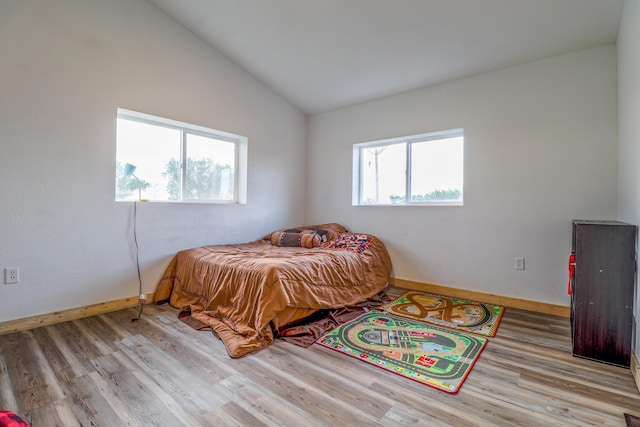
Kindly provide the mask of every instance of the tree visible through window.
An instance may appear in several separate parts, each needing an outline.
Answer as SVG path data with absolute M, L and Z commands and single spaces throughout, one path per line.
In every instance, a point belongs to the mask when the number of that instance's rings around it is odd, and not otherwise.
M 426 205 L 430 204 L 449 205 L 461 205 L 463 201 L 463 170 L 464 138 L 462 129 L 438 132 L 357 144 L 354 144 L 353 205 Z
M 246 203 L 246 138 L 235 135 L 125 110 L 119 109 L 117 123 L 116 190 L 116 201 L 137 200 L 139 195 L 142 199 L 158 201 L 202 201 L 232 203 Z M 131 173 L 133 166 L 135 173 Z
M 227 164 L 214 163 L 213 159 L 209 158 L 196 159 L 188 158 L 187 163 L 185 198 L 190 199 L 217 199 L 230 200 L 233 196 L 233 169 L 231 165 Z M 163 177 L 168 179 L 167 186 L 167 190 L 170 200 L 180 200 L 181 196 L 182 173 L 181 164 L 177 159 L 172 158 L 167 165 Z

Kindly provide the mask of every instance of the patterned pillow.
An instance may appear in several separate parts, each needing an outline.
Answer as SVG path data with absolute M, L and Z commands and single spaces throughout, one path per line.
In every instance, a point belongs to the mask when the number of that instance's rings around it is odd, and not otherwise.
M 364 234 L 340 234 L 334 239 L 322 244 L 321 247 L 327 249 L 332 249 L 345 250 L 360 253 L 369 248 L 373 243 L 373 239 L 371 236 Z
M 342 233 L 348 233 L 347 229 L 341 225 L 337 223 L 326 223 L 328 224 L 323 224 L 308 226 L 303 228 L 313 230 L 320 234 L 323 242 L 329 241 L 334 239 Z
M 321 238 L 322 242 L 332 240 L 340 234 L 343 233 L 348 233 L 347 229 L 341 225 L 337 223 L 327 223 L 325 224 L 321 224 L 305 226 L 295 227 L 296 228 L 282 229 L 278 230 L 263 237 L 263 240 L 271 240 L 274 233 L 285 232 L 303 232 L 304 230 L 308 230 L 315 231 Z
M 288 230 L 289 231 L 278 231 L 271 234 L 271 244 L 275 246 L 286 247 L 295 247 L 312 248 L 320 246 L 322 240 L 319 234 L 312 230 L 304 230 L 300 232 Z

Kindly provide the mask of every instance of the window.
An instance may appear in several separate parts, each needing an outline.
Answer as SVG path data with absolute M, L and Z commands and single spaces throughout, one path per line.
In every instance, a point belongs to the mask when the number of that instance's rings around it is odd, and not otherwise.
M 389 139 L 356 144 L 353 147 L 353 205 L 463 205 L 463 179 L 464 137 L 463 128 L 445 131 Z
M 154 201 L 210 202 L 221 203 L 246 203 L 247 138 L 245 137 L 118 108 L 117 117 L 116 185 L 115 201 L 147 200 Z

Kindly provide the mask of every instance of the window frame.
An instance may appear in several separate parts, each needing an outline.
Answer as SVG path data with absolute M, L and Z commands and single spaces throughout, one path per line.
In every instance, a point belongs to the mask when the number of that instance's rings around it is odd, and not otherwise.
M 247 174 L 248 152 L 248 138 L 244 136 L 178 121 L 122 108 L 117 108 L 117 119 L 123 119 L 176 130 L 180 132 L 180 140 L 181 188 L 179 200 L 149 200 L 155 203 L 197 203 L 220 204 L 247 204 Z M 188 135 L 195 135 L 235 144 L 234 173 L 234 196 L 232 200 L 212 199 L 193 199 L 185 198 L 184 190 L 186 186 L 187 174 L 187 141 Z M 130 200 L 115 200 L 121 202 L 125 202 Z
M 359 206 L 464 206 L 464 128 L 456 128 L 452 129 L 399 137 L 395 137 L 386 139 L 353 144 L 352 183 L 352 206 Z M 412 181 L 412 173 L 411 169 L 412 161 L 412 148 L 413 144 L 436 140 L 440 140 L 459 137 L 463 137 L 463 153 L 462 164 L 463 184 L 460 200 L 441 200 L 415 202 L 410 200 Z M 363 190 L 363 164 L 364 158 L 362 151 L 369 148 L 394 145 L 396 144 L 406 144 L 405 187 L 405 203 L 401 204 L 385 203 L 370 204 L 362 202 Z

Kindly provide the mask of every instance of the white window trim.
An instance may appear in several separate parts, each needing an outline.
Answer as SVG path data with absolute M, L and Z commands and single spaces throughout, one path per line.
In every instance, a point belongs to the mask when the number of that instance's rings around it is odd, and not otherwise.
M 224 141 L 235 143 L 237 147 L 236 153 L 235 166 L 237 172 L 234 178 L 234 183 L 236 190 L 234 200 L 211 200 L 189 199 L 174 200 L 170 201 L 165 200 L 151 201 L 155 203 L 198 203 L 221 204 L 247 204 L 247 179 L 248 147 L 248 138 L 240 135 L 165 118 L 122 108 L 117 108 L 117 118 L 132 120 L 158 126 L 180 130 L 183 139 L 181 142 L 181 161 L 183 170 L 182 177 L 182 188 L 185 187 L 186 174 L 184 172 L 184 162 L 186 146 L 185 140 L 187 133 L 183 131 L 193 134 L 209 137 Z
M 385 146 L 403 143 L 407 143 L 407 149 L 406 182 L 405 186 L 407 193 L 407 197 L 411 192 L 411 149 L 412 143 L 451 138 L 464 137 L 464 128 L 457 128 L 448 130 L 432 132 L 420 134 L 359 143 L 353 144 L 352 183 L 352 206 L 363 206 L 367 207 L 376 206 L 392 207 L 405 206 L 464 206 L 464 189 L 463 192 L 463 199 L 458 201 L 433 201 L 413 202 L 407 199 L 405 204 L 363 204 L 361 201 L 362 187 L 362 169 L 361 152 L 363 148 L 370 148 L 378 146 Z

